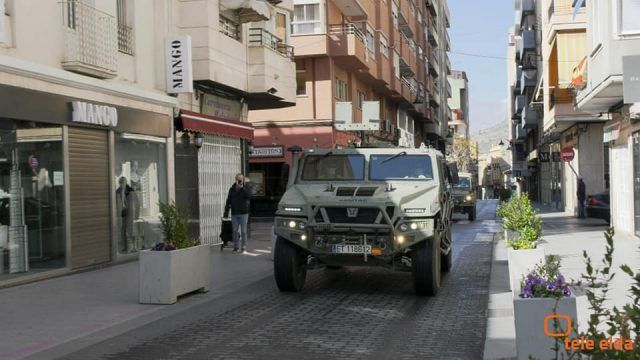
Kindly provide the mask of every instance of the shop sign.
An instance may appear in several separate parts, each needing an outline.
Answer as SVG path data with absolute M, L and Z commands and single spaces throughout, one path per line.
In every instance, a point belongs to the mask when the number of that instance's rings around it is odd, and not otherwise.
M 560 162 L 561 160 L 560 152 L 552 152 L 552 161 L 555 162 Z
M 568 148 L 563 148 L 561 152 L 561 157 L 563 161 L 568 162 L 572 161 L 574 159 L 575 155 L 574 149 L 571 147 L 566 147 Z
M 623 56 L 623 95 L 624 103 L 629 104 L 640 102 L 640 56 Z
M 615 123 L 604 127 L 603 132 L 603 142 L 606 143 L 617 140 L 619 138 L 621 126 L 620 122 Z
M 250 157 L 255 158 L 284 157 L 284 146 L 276 146 L 274 147 L 254 147 L 252 153 L 251 151 Z
M 82 123 L 111 127 L 117 127 L 118 123 L 118 113 L 116 108 L 109 106 L 92 104 L 78 101 L 72 101 L 72 121 Z
M 202 97 L 202 114 L 218 117 L 224 119 L 242 121 L 242 104 L 240 101 L 210 94 L 204 94 Z
M 186 35 L 180 36 L 170 36 L 166 38 L 165 50 L 166 52 L 166 90 L 168 94 L 189 93 L 193 93 L 192 56 L 191 36 Z
M 548 152 L 540 152 L 539 156 L 540 162 L 546 163 L 550 162 L 550 153 Z

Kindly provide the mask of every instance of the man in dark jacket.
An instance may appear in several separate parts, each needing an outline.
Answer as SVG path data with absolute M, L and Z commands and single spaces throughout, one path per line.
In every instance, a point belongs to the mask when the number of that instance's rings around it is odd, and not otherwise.
M 585 210 L 586 190 L 586 186 L 583 180 L 583 176 L 579 176 L 581 177 L 578 177 L 577 189 L 578 209 L 578 217 L 580 218 L 584 218 L 585 216 Z
M 234 246 L 233 252 L 237 252 L 240 250 L 243 254 L 246 250 L 248 236 L 247 229 L 248 217 L 250 205 L 250 201 L 252 194 L 252 187 L 247 183 L 245 183 L 244 175 L 240 173 L 236 175 L 236 181 L 231 187 L 228 194 L 225 207 L 224 218 L 228 217 L 229 211 L 231 209 L 232 218 L 232 226 Z M 238 232 L 240 228 L 242 238 L 240 243 Z

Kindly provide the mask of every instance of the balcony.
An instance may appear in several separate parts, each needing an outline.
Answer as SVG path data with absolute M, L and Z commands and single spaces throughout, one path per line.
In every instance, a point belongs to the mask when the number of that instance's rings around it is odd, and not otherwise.
M 433 47 L 437 47 L 438 45 L 437 35 L 436 31 L 436 27 L 437 25 L 435 19 L 429 22 L 428 23 L 428 38 L 429 44 L 433 46 Z
M 400 49 L 400 68 L 401 76 L 411 78 L 415 76 L 417 72 L 417 57 L 415 45 L 412 48 L 410 40 L 403 36 L 401 36 L 398 48 Z
M 523 95 L 516 95 L 514 99 L 514 107 L 513 112 L 514 110 L 514 115 L 520 115 L 525 105 L 525 96 Z
M 522 119 L 521 125 L 526 129 L 535 129 L 538 125 L 538 118 L 539 120 L 538 112 L 531 106 L 525 106 L 523 110 L 522 111 L 522 115 L 521 119 Z
M 518 43 L 520 56 L 520 60 L 523 61 L 527 54 L 531 54 L 531 53 L 535 54 L 537 48 L 536 41 L 536 35 L 535 31 L 531 30 L 523 30 L 522 33 L 521 38 Z
M 523 127 L 520 123 L 519 125 L 516 125 L 515 130 L 515 136 L 516 140 L 525 140 L 527 137 L 528 130 L 524 128 Z
M 399 30 L 405 35 L 410 38 L 414 37 L 414 32 L 411 26 L 415 27 L 415 19 L 411 17 L 411 13 L 409 9 L 409 0 L 401 0 L 398 15 L 398 20 Z
M 535 15 L 535 4 L 534 0 L 521 0 L 520 13 L 521 18 L 520 21 L 520 25 L 528 15 Z
M 451 98 L 452 96 L 452 88 L 448 80 L 446 83 L 446 90 L 447 98 Z
M 65 30 L 65 47 L 62 68 L 69 71 L 104 79 L 110 79 L 117 76 L 118 36 L 117 22 L 114 16 L 100 11 L 80 0 L 68 0 L 62 2 L 63 23 Z
M 521 83 L 522 71 L 519 67 L 516 71 L 515 77 L 513 85 L 513 94 L 521 94 Z
M 275 35 L 262 28 L 250 28 L 248 32 L 248 51 L 247 55 L 248 91 L 251 95 L 251 109 L 270 108 L 269 102 L 273 103 L 277 102 L 282 106 L 294 104 L 296 96 L 296 85 L 294 55 L 292 46 L 286 44 Z
M 432 17 L 433 16 L 437 16 L 437 11 L 436 7 L 435 0 L 425 0 L 427 7 L 428 10 Z
M 572 88 L 566 88 L 550 87 L 550 108 L 554 108 L 556 104 L 573 104 L 574 100 L 574 92 Z
M 344 57 L 343 61 L 344 65 L 352 69 L 367 69 L 375 63 L 369 62 L 367 49 L 365 43 L 365 35 L 355 24 L 349 23 L 345 24 L 339 24 L 329 25 L 330 51 L 330 55 L 337 57 Z
M 535 88 L 537 85 L 537 73 L 536 69 L 523 69 L 521 72 L 520 84 L 521 86 L 521 94 L 525 94 L 527 89 Z
M 447 54 L 446 59 L 446 73 L 449 74 L 451 73 L 451 62 L 449 57 Z
M 345 17 L 360 18 L 364 18 L 366 19 L 368 15 L 366 10 L 361 1 L 362 0 L 333 0 L 333 2 L 340 11 Z

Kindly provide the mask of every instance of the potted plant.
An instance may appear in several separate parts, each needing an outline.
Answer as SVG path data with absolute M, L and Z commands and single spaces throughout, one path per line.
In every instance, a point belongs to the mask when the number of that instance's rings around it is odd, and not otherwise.
M 504 232 L 504 240 L 506 241 L 510 284 L 510 288 L 514 294 L 518 293 L 520 281 L 524 275 L 528 273 L 536 264 L 544 260 L 544 249 L 538 246 L 538 241 L 542 234 L 542 223 L 536 212 L 533 208 L 527 194 L 525 193 L 520 196 L 515 196 L 507 202 L 501 204 L 496 212 L 502 219 L 502 225 Z
M 516 332 L 516 346 L 518 359 L 555 359 L 559 353 L 563 351 L 563 339 L 576 328 L 577 312 L 576 299 L 564 277 L 560 272 L 560 263 L 557 257 L 549 256 L 546 261 L 537 264 L 521 283 L 522 292 L 514 299 L 514 316 Z
M 210 247 L 206 245 L 201 245 L 198 239 L 190 238 L 188 234 L 188 215 L 173 204 L 166 204 L 160 203 L 160 219 L 163 236 L 163 242 L 157 244 L 151 249 L 140 252 L 139 263 L 139 302 L 147 304 L 172 304 L 177 301 L 177 297 L 194 291 L 208 292 L 210 284 Z

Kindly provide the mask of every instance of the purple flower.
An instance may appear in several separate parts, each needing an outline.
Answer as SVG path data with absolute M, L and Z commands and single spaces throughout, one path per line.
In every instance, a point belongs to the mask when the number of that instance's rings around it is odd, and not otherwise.
M 571 295 L 571 292 L 569 288 L 567 287 L 566 286 L 563 290 L 563 294 L 566 298 L 567 297 Z
M 563 275 L 561 274 L 559 274 L 557 278 L 557 283 L 560 284 L 565 282 L 565 279 Z

